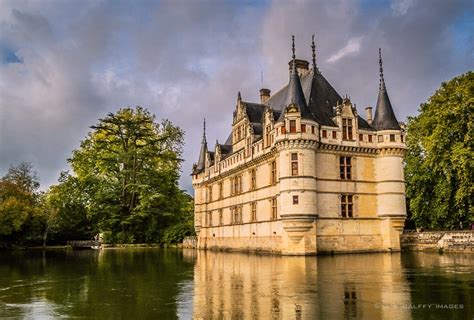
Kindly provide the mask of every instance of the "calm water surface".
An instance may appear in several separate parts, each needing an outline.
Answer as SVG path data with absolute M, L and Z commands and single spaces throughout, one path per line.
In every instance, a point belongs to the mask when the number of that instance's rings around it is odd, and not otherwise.
M 36 319 L 59 318 L 132 319 L 338 319 L 350 318 L 371 319 L 473 319 L 474 283 L 474 255 L 465 255 L 426 253 L 337 255 L 313 257 L 289 257 L 263 256 L 233 253 L 220 253 L 186 250 L 139 249 L 109 249 L 98 251 L 38 251 L 0 252 L 0 318 L 23 318 Z

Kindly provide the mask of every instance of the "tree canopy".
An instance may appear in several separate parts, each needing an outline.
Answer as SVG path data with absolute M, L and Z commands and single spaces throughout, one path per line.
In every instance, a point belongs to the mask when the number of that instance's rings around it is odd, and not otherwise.
M 96 222 L 98 231 L 105 232 L 110 241 L 131 243 L 157 241 L 160 237 L 160 232 L 170 224 L 179 221 L 180 215 L 186 205 L 182 200 L 182 192 L 178 186 L 179 173 L 184 132 L 167 120 L 157 123 L 153 114 L 138 106 L 137 108 L 123 108 L 115 113 L 110 113 L 97 124 L 91 127 L 92 130 L 82 142 L 79 149 L 75 150 L 69 162 L 85 196 L 83 200 L 89 219 Z
M 420 106 L 419 115 L 409 118 L 407 126 L 407 151 L 405 173 L 409 206 L 413 219 L 418 227 L 437 229 L 458 228 L 460 224 L 474 223 L 473 193 L 474 169 L 473 159 L 474 107 L 474 72 L 468 72 L 443 84 L 428 101 Z
M 155 116 L 143 107 L 123 108 L 100 119 L 68 160 L 73 172 L 62 172 L 56 185 L 51 186 L 46 192 L 38 192 L 39 182 L 31 164 L 23 162 L 16 166 L 11 166 L 4 177 L 0 179 L 0 245 L 21 244 L 19 245 L 45 244 L 47 239 L 59 242 L 70 240 L 90 239 L 98 233 L 103 233 L 107 242 L 122 243 L 149 242 L 177 242 L 193 232 L 193 206 L 192 198 L 180 189 L 178 183 L 184 132 L 167 120 L 156 122 Z
M 30 163 L 23 162 L 16 166 L 12 164 L 6 174 L 0 180 L 0 245 L 7 243 L 18 243 L 37 240 L 41 237 L 41 222 L 42 216 L 41 195 L 38 191 L 39 183 L 36 173 Z

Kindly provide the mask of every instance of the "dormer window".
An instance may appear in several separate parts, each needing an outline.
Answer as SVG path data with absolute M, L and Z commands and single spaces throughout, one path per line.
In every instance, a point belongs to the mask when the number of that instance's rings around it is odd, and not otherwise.
M 296 133 L 296 120 L 290 120 L 290 133 Z
M 342 119 L 343 141 L 344 140 L 353 140 L 353 136 L 352 131 L 353 127 L 352 123 L 352 119 Z

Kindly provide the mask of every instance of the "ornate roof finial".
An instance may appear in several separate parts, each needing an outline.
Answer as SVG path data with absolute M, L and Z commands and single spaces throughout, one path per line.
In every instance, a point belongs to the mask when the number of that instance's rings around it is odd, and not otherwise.
M 238 91 L 238 98 L 237 96 L 238 101 L 239 101 L 243 100 L 241 98 L 241 93 L 242 92 Z
M 296 58 L 295 53 L 295 37 L 296 36 L 292 35 L 292 58 L 293 62 L 294 62 Z
M 204 117 L 203 124 L 203 141 L 206 141 L 206 120 Z
M 385 86 L 383 74 L 383 66 L 382 59 L 381 48 L 379 48 L 379 66 L 380 78 L 379 89 L 381 90 L 385 90 Z
M 315 73 L 319 73 L 319 71 L 317 67 L 316 61 L 315 44 L 315 34 L 313 34 L 312 37 L 312 46 L 311 44 L 312 52 L 312 58 L 313 68 Z

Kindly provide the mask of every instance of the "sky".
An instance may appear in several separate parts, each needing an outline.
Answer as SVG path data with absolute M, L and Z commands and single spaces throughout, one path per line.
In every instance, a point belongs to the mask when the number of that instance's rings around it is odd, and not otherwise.
M 193 163 L 197 161 L 202 134 L 202 118 L 207 120 L 207 139 L 212 150 L 216 139 L 223 143 L 230 132 L 233 112 L 239 90 L 244 101 L 259 102 L 259 89 L 263 86 L 275 92 L 288 82 L 288 62 L 291 58 L 291 34 L 296 36 L 296 57 L 311 60 L 311 36 L 315 33 L 318 68 L 341 95 L 348 94 L 362 116 L 366 106 L 375 106 L 378 87 L 378 48 L 382 47 L 385 83 L 398 121 L 406 121 L 406 117 L 416 115 L 419 105 L 427 100 L 443 82 L 474 68 L 474 1 L 465 0 L 429 0 L 371 1 L 367 0 L 289 1 L 222 1 L 186 0 L 162 1 L 10 0 L 0 0 L 0 176 L 5 174 L 9 166 L 25 161 L 32 163 L 40 178 L 42 189 L 56 183 L 61 171 L 69 169 L 67 160 L 99 119 L 122 107 L 139 105 L 148 109 L 160 119 L 167 118 L 186 132 L 180 186 L 192 193 L 190 173 Z

